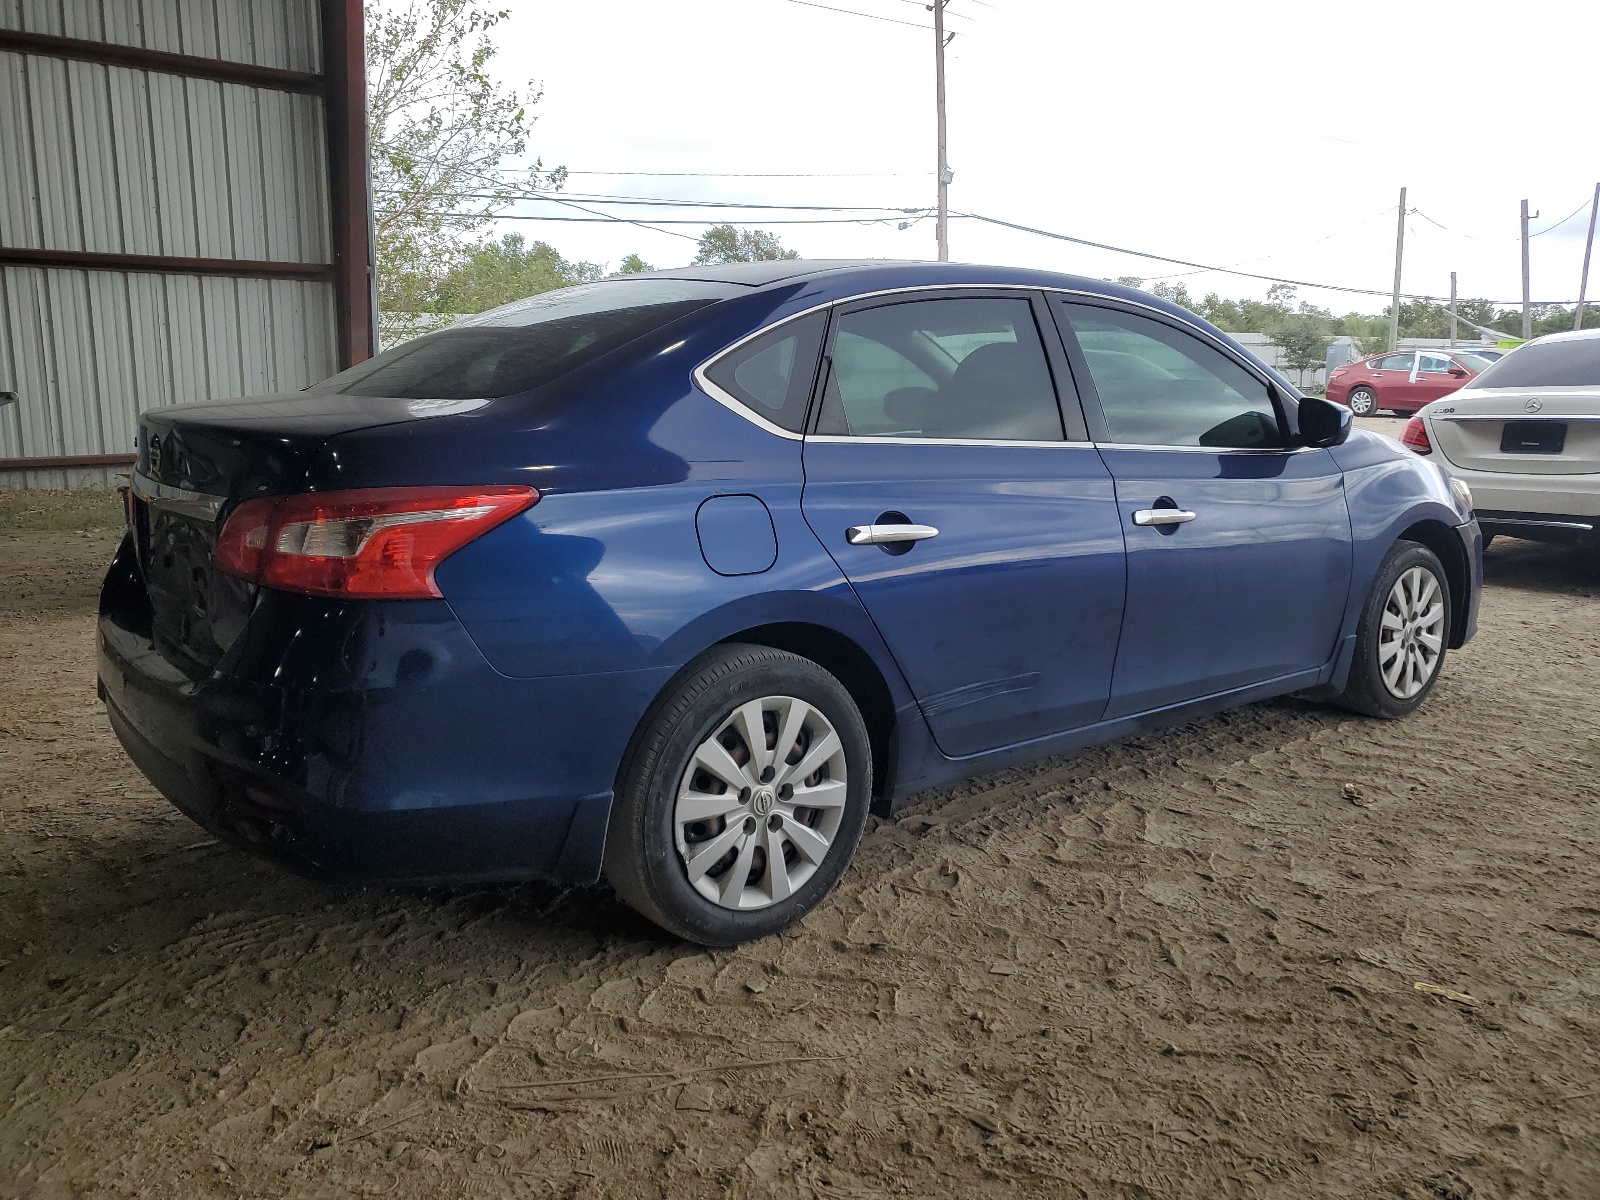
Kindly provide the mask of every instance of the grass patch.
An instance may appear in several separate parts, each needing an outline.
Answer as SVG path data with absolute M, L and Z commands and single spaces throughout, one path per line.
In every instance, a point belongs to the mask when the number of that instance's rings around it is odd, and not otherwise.
M 114 489 L 17 489 L 0 491 L 0 531 L 17 532 L 83 532 L 95 530 L 116 530 L 124 525 L 124 517 L 120 494 Z

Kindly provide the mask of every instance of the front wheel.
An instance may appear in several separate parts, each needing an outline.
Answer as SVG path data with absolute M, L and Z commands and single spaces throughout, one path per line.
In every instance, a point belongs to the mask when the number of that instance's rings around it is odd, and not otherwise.
M 1436 683 L 1443 666 L 1451 617 L 1450 597 L 1445 573 L 1437 556 L 1424 545 L 1403 540 L 1396 543 L 1380 567 L 1359 622 L 1355 654 L 1346 688 L 1334 699 L 1340 706 L 1366 715 L 1390 719 L 1405 716 L 1421 705 Z
M 1355 416 L 1367 416 L 1374 412 L 1377 406 L 1377 399 L 1375 393 L 1369 388 L 1362 385 L 1351 390 L 1347 399 L 1347 403 L 1350 410 Z
M 689 667 L 647 717 L 622 769 L 605 847 L 604 872 L 619 895 L 640 913 L 680 937 L 709 946 L 729 946 L 777 932 L 803 917 L 835 886 L 853 855 L 868 813 L 873 784 L 869 736 L 855 702 L 840 682 L 811 660 L 769 647 L 731 644 L 715 648 Z

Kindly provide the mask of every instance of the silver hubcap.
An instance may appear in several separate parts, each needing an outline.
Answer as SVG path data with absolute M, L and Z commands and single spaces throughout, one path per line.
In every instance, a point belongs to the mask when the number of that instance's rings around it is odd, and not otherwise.
M 1350 397 L 1349 405 L 1353 412 L 1365 415 L 1373 406 L 1373 398 L 1369 392 L 1358 391 Z
M 1391 589 L 1382 616 L 1378 652 L 1380 670 L 1387 690 L 1398 699 L 1410 699 L 1425 687 L 1438 668 L 1443 648 L 1445 608 L 1442 588 L 1432 572 L 1422 567 L 1413 567 L 1402 573 Z
M 828 719 L 809 703 L 793 697 L 775 696 L 747 702 L 734 710 L 696 750 L 679 784 L 674 814 L 675 841 L 690 883 L 707 899 L 728 909 L 759 909 L 788 898 L 813 876 L 829 853 L 843 818 L 848 788 L 847 766 L 842 742 Z

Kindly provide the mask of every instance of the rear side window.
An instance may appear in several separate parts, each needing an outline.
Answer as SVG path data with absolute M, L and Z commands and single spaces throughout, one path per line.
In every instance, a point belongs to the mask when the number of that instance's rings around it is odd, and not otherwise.
M 1568 340 L 1531 342 L 1516 349 L 1492 364 L 1472 382 L 1474 388 L 1560 387 L 1564 386 L 1591 387 L 1600 386 L 1600 337 Z
M 817 432 L 850 436 L 976 440 L 1063 441 L 1064 435 L 1052 379 L 1029 300 L 1018 298 L 954 298 L 900 303 L 847 313 L 839 318 Z
M 461 321 L 444 330 L 397 346 L 320 384 L 315 391 L 409 399 L 478 399 L 505 396 L 539 387 L 678 318 L 745 289 L 733 285 L 681 280 L 605 281 L 543 293 Z
M 1377 370 L 1410 371 L 1414 360 L 1413 354 L 1409 353 L 1387 355 L 1372 362 L 1371 369 Z
M 1249 449 L 1278 448 L 1284 444 L 1276 409 L 1267 385 L 1226 355 L 1195 337 L 1155 320 L 1122 311 L 1078 304 L 1062 304 L 1088 363 L 1112 442 L 1132 445 L 1185 446 Z
M 826 323 L 826 313 L 818 312 L 784 322 L 716 360 L 705 369 L 706 378 L 763 419 L 798 434 L 803 428 Z

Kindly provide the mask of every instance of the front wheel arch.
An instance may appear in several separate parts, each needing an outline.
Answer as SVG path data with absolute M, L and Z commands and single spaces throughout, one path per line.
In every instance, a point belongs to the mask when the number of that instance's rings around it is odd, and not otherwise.
M 1450 593 L 1451 624 L 1447 646 L 1451 649 L 1458 649 L 1465 643 L 1470 604 L 1471 568 L 1464 545 L 1454 529 L 1440 521 L 1424 520 L 1411 525 L 1397 536 L 1396 541 L 1409 541 L 1423 544 L 1437 556 L 1446 573 L 1446 583 Z

